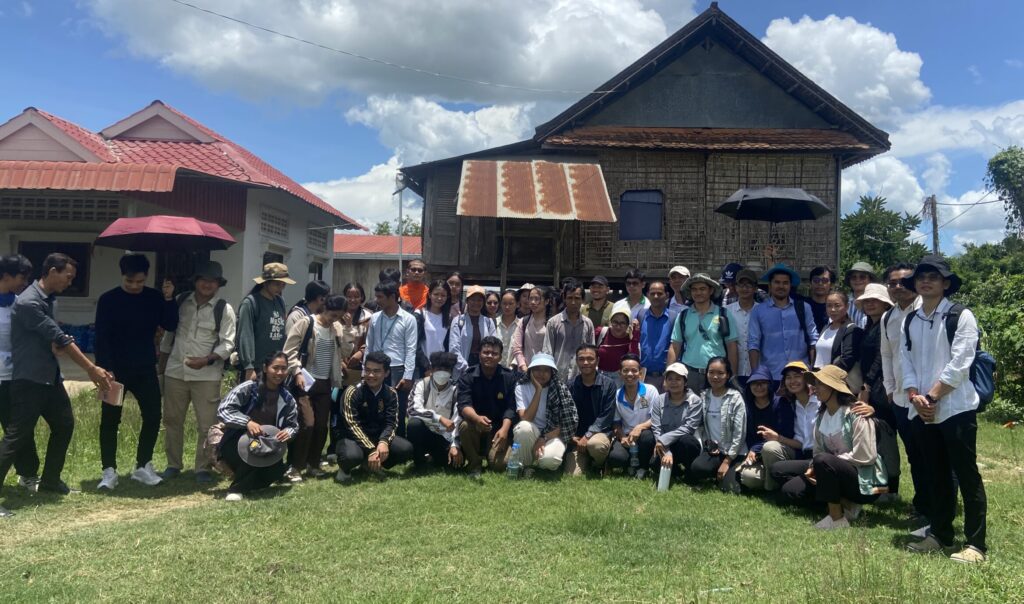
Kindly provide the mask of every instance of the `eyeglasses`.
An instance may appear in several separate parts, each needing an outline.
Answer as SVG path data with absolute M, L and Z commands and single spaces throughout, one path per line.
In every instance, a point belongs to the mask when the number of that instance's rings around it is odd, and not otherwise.
M 611 325 L 626 326 L 630 325 L 629 324 L 629 323 L 625 321 L 611 321 Z
M 383 368 L 376 369 L 367 367 L 363 367 L 363 375 L 379 375 L 384 374 L 386 370 Z
M 890 288 L 896 288 L 903 287 L 903 284 L 901 280 L 889 280 L 886 285 Z
M 818 285 L 822 285 L 831 283 L 831 279 L 822 277 L 815 277 L 811 279 L 811 283 Z

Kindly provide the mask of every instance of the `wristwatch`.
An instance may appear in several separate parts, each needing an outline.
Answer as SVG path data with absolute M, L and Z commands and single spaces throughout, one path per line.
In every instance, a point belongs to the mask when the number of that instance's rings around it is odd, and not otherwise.
M 937 399 L 936 399 L 931 395 L 926 393 L 925 397 L 928 402 L 933 405 L 937 403 Z

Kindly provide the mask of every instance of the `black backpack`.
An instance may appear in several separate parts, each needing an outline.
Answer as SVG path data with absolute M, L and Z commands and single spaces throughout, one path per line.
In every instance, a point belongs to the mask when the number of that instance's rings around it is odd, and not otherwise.
M 969 374 L 971 382 L 979 396 L 979 402 L 978 413 L 983 412 L 994 397 L 994 375 L 996 367 L 996 361 L 991 354 L 981 349 L 981 335 L 979 327 L 979 336 L 974 360 L 971 365 Z M 962 304 L 954 303 L 943 315 L 948 343 L 951 348 L 955 337 L 960 317 L 965 308 Z M 905 335 L 905 344 L 907 351 L 912 351 L 912 343 L 909 336 L 909 328 L 917 313 L 916 310 L 906 316 L 903 327 Z
M 718 329 L 719 334 L 724 344 L 726 338 L 730 331 L 730 326 L 727 315 L 722 305 L 717 305 L 719 322 Z M 683 337 L 681 344 L 680 358 L 686 349 L 685 332 L 685 322 L 687 314 L 691 307 L 687 306 L 677 314 L 675 321 L 679 323 L 680 331 Z M 673 324 L 673 329 L 676 327 Z
M 213 350 L 211 348 L 211 354 L 219 342 L 219 338 L 220 330 L 227 302 L 222 297 L 216 301 L 213 311 L 215 324 L 214 331 L 219 335 L 215 341 Z M 175 297 L 175 301 L 180 313 L 180 307 L 192 292 L 184 292 Z M 177 332 L 172 332 L 172 345 L 175 336 Z

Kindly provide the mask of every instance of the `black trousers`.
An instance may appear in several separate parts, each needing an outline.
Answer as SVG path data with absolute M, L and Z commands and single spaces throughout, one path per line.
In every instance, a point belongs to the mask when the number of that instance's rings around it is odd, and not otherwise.
M 136 453 L 136 467 L 142 467 L 152 460 L 154 448 L 158 437 L 161 423 L 161 392 L 155 367 L 131 372 L 117 372 L 116 378 L 135 398 L 139 404 L 141 416 L 141 425 Z M 118 433 L 124 407 L 101 403 L 101 417 L 99 435 L 102 468 L 117 467 Z
M 640 462 L 640 468 L 646 468 L 650 466 L 654 451 L 656 441 L 652 430 L 646 429 L 641 432 L 637 441 L 638 449 L 638 455 Z M 608 466 L 614 468 L 629 468 L 630 456 L 628 448 L 622 445 L 621 441 L 615 440 L 607 459 Z
M 893 410 L 896 420 L 896 428 L 899 436 L 903 443 L 910 467 L 911 476 L 915 492 L 912 503 L 916 512 L 926 517 L 930 517 L 930 480 L 925 459 L 920 446 L 913 433 L 911 420 L 907 417 L 910 409 L 893 405 Z
M 65 464 L 66 456 L 74 431 L 74 418 L 70 400 L 62 382 L 51 385 L 40 384 L 26 380 L 14 380 L 11 385 L 11 409 L 8 427 L 0 444 L 0 486 L 14 462 L 26 447 L 34 447 L 34 431 L 40 416 L 47 422 L 50 429 L 44 468 L 41 477 L 43 483 L 55 483 L 59 481 Z
M 807 504 L 813 501 L 838 504 L 843 499 L 860 504 L 871 503 L 877 499 L 879 495 L 865 495 L 860 492 L 857 468 L 851 463 L 828 453 L 820 453 L 812 460 L 817 484 L 811 484 L 804 475 L 792 478 L 783 484 L 781 497 L 788 501 Z
M 687 469 L 687 480 L 697 481 L 702 479 L 713 478 L 717 479 L 717 472 L 725 456 L 719 455 L 709 455 L 706 451 L 702 451 Z M 736 475 L 736 471 L 746 457 L 741 455 L 731 461 L 729 469 L 719 484 L 719 488 L 725 492 L 739 494 L 741 489 Z
M 390 371 L 388 384 L 397 390 L 399 408 L 398 424 L 395 435 L 405 438 L 407 434 L 406 422 L 408 402 L 409 390 L 404 391 L 396 389 L 404 374 L 404 367 L 398 366 L 393 366 Z
M 681 465 L 685 469 L 689 469 L 702 450 L 700 442 L 694 437 L 690 436 L 678 439 L 666 448 L 672 453 L 674 470 Z M 661 458 L 657 455 L 653 455 L 651 459 L 650 467 L 652 471 L 659 471 L 661 464 Z
M 812 464 L 812 459 L 801 459 L 797 460 L 786 460 L 775 462 L 771 469 L 771 475 L 774 481 L 782 487 L 777 491 L 779 502 L 801 505 L 809 505 L 815 502 L 815 490 L 812 485 L 806 484 L 812 488 L 800 487 L 797 483 L 793 484 L 792 488 L 787 490 L 787 486 L 792 480 L 802 481 L 805 472 Z
M 237 451 L 237 443 L 244 433 L 239 430 L 225 437 L 221 444 L 221 454 L 223 459 L 232 469 L 234 473 L 234 478 L 228 489 L 228 493 L 244 493 L 266 488 L 283 477 L 286 469 L 285 462 L 281 460 L 274 464 L 266 467 L 257 467 L 249 465 L 242 460 Z
M 953 521 L 956 514 L 957 495 L 952 472 L 956 474 L 964 509 L 964 530 L 966 544 L 986 552 L 987 502 L 983 481 L 976 462 L 977 415 L 974 410 L 955 415 L 938 424 L 925 424 L 918 416 L 912 420 L 913 435 L 921 447 L 930 480 L 930 491 L 929 518 L 931 522 L 931 534 L 945 546 L 951 546 L 954 540 Z
M 20 453 L 16 455 L 13 461 L 13 466 L 18 475 L 24 477 L 37 477 L 40 464 L 33 433 L 28 436 L 32 442 L 23 447 Z M 0 382 L 0 425 L 6 434 L 11 420 L 11 381 Z
M 355 440 L 344 438 L 339 441 L 337 453 L 339 467 L 347 473 L 366 462 L 367 458 L 375 449 L 364 449 Z M 390 468 L 410 461 L 413 456 L 413 446 L 409 441 L 400 436 L 395 436 L 390 444 L 389 455 L 383 464 L 383 468 Z
M 447 465 L 449 451 L 451 444 L 447 439 L 431 430 L 427 423 L 417 417 L 411 417 L 407 423 L 407 432 L 408 440 L 413 446 L 413 462 L 416 467 L 423 467 L 426 463 L 426 455 L 430 454 L 434 466 L 443 467 Z

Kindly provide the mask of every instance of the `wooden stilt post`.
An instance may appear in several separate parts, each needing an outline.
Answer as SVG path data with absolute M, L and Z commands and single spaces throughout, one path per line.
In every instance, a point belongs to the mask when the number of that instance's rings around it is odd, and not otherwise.
M 510 246 L 507 231 L 507 223 L 506 219 L 501 219 L 502 227 L 502 239 L 503 243 L 501 267 L 500 280 L 500 287 L 503 292 L 507 288 L 508 258 Z

